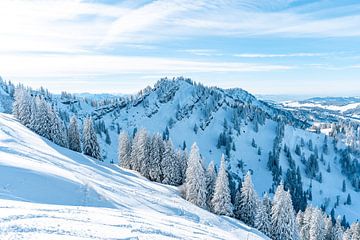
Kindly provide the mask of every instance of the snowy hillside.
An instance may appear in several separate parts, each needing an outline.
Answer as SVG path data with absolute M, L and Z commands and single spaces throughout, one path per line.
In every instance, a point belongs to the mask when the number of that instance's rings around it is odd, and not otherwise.
M 314 120 L 326 121 L 327 120 L 334 121 L 338 121 L 338 118 L 348 118 L 356 121 L 360 120 L 360 97 L 329 97 L 323 98 L 317 97 L 319 98 L 311 98 L 306 100 L 298 101 L 287 101 L 280 103 L 283 107 L 296 113 L 299 117 L 303 118 L 307 116 L 311 115 Z
M 180 197 L 177 188 L 148 181 L 135 172 L 123 170 L 112 164 L 98 162 L 83 155 L 58 146 L 30 131 L 11 116 L 6 114 L 0 114 L 0 239 L 72 239 L 129 239 L 137 237 L 143 239 L 266 239 L 256 231 L 231 218 L 216 216 L 189 203 Z
M 206 165 L 212 160 L 219 166 L 221 154 L 226 153 L 233 189 L 242 180 L 246 172 L 250 170 L 256 190 L 260 196 L 265 192 L 273 193 L 276 182 L 282 180 L 287 185 L 287 172 L 293 167 L 292 175 L 298 166 L 301 177 L 301 185 L 309 205 L 322 206 L 329 214 L 332 210 L 335 218 L 338 215 L 346 215 L 346 220 L 353 222 L 359 218 L 360 206 L 360 183 L 359 156 L 355 151 L 345 155 L 348 142 L 357 142 L 357 137 L 350 135 L 350 141 L 342 141 L 342 136 L 334 138 L 326 130 L 322 135 L 306 129 L 311 126 L 308 115 L 300 121 L 296 112 L 287 110 L 283 107 L 261 101 L 242 89 L 224 89 L 203 86 L 182 78 L 174 80 L 162 79 L 153 88 L 149 87 L 130 97 L 113 97 L 106 99 L 88 96 L 82 99 L 71 94 L 52 95 L 43 89 L 33 93 L 43 95 L 48 101 L 59 109 L 61 118 L 68 124 L 70 117 L 74 115 L 80 119 L 80 125 L 89 114 L 95 121 L 95 125 L 101 149 L 102 160 L 106 163 L 118 163 L 118 135 L 123 131 L 132 136 L 135 131 L 143 127 L 152 134 L 157 132 L 172 140 L 175 147 L 188 149 L 195 141 L 199 147 Z M 269 169 L 269 152 L 278 157 L 275 168 Z M 353 199 L 351 206 L 344 204 L 349 196 Z M 343 192 L 344 183 L 348 188 Z M 339 134 L 343 128 L 339 127 Z M 343 168 L 350 165 L 350 169 Z
M 242 89 L 232 89 L 228 90 L 206 87 L 181 78 L 180 80 L 161 80 L 152 88 L 147 88 L 131 98 L 122 98 L 98 105 L 88 99 L 75 98 L 67 96 L 52 99 L 65 115 L 71 115 L 76 114 L 81 120 L 90 113 L 96 120 L 103 158 L 107 162 L 118 162 L 117 156 L 118 134 L 122 131 L 127 131 L 131 136 L 134 130 L 144 128 L 151 133 L 159 132 L 168 135 L 176 147 L 189 146 L 196 141 L 207 165 L 213 159 L 219 166 L 221 154 L 227 152 L 230 170 L 234 179 L 242 178 L 248 170 L 252 171 L 255 188 L 260 195 L 273 187 L 273 177 L 267 166 L 269 158 L 269 152 L 274 150 L 274 140 L 278 134 L 278 129 L 283 127 L 283 134 L 279 147 L 281 151 L 279 157 L 279 164 L 281 168 L 283 181 L 289 165 L 286 155 L 282 150 L 288 147 L 295 164 L 299 166 L 302 177 L 303 189 L 308 192 L 308 204 L 319 206 L 323 205 L 329 214 L 338 201 L 342 203 L 334 209 L 336 215 L 346 215 L 346 219 L 351 222 L 359 218 L 360 202 L 354 200 L 351 206 L 343 205 L 349 193 L 353 199 L 360 199 L 360 193 L 351 187 L 351 183 L 343 173 L 340 164 L 341 154 L 340 150 L 346 147 L 342 142 L 334 142 L 332 138 L 325 139 L 325 135 L 312 132 L 305 129 L 311 125 L 306 123 L 307 119 L 301 121 L 294 117 L 291 112 L 259 100 Z M 316 175 L 317 180 L 311 179 L 306 172 L 306 164 L 313 153 L 321 160 Z M 219 142 L 219 137 L 222 133 L 231 137 L 231 146 L 217 146 Z M 326 154 L 321 154 L 325 140 L 329 148 Z M 344 180 L 348 187 L 346 192 L 342 192 L 342 184 Z M 301 146 L 301 156 L 295 153 L 297 145 Z M 307 146 L 311 139 L 312 144 L 311 148 Z M 357 160 L 355 154 L 350 158 Z M 330 168 L 331 172 L 326 171 Z

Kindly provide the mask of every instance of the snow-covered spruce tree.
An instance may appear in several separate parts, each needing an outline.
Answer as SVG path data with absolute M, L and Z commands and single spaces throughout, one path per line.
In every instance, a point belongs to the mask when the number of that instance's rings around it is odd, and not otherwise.
M 186 149 L 182 150 L 178 150 L 177 152 L 177 155 L 179 159 L 180 163 L 179 161 L 180 166 L 181 174 L 182 181 L 181 184 L 185 183 L 186 173 L 188 159 L 188 155 L 187 154 Z
M 207 194 L 206 187 L 206 180 L 205 171 L 203 166 L 201 157 L 200 155 L 198 146 L 194 143 L 191 148 L 188 161 L 188 165 L 186 173 L 186 181 L 185 179 L 186 186 L 185 195 L 187 200 L 192 203 L 202 208 L 206 209 L 206 198 Z
M 161 164 L 161 167 L 163 175 L 163 179 L 162 183 L 170 185 L 174 185 L 177 186 L 181 184 L 182 182 L 181 171 L 180 160 L 176 154 L 175 154 L 171 140 L 169 140 L 165 142 L 164 146 L 164 151 Z
M 324 230 L 325 228 L 324 235 L 324 239 L 329 239 L 331 238 L 331 234 L 332 228 L 333 227 L 331 217 L 330 217 L 325 214 L 324 215 Z
M 91 117 L 89 117 L 85 119 L 83 127 L 83 152 L 84 154 L 99 160 L 101 160 L 100 149 L 99 142 L 98 144 L 97 138 L 93 125 L 93 121 Z
M 272 234 L 272 239 L 281 240 L 288 240 L 290 239 L 295 240 L 299 239 L 296 223 L 294 210 L 292 204 L 290 193 L 285 191 L 282 182 L 277 188 L 274 197 L 271 216 Z
M 29 93 L 29 92 L 22 88 L 21 99 L 19 106 L 19 114 L 18 118 L 23 125 L 27 127 L 31 126 L 30 125 L 31 115 L 31 97 Z
M 15 93 L 15 100 L 13 104 L 13 114 L 21 123 L 27 127 L 30 127 L 31 113 L 31 104 L 32 100 L 30 95 L 28 91 L 26 90 L 21 86 L 20 86 L 16 88 Z
M 266 235 L 270 237 L 271 235 L 271 210 L 272 204 L 271 206 L 271 201 L 266 193 L 262 201 L 258 203 L 257 211 L 255 216 L 254 225 L 257 229 Z
M 310 221 L 310 225 L 309 240 L 325 240 L 325 225 L 323 215 L 320 209 L 316 208 L 315 208 L 312 214 L 311 220 Z
M 12 112 L 15 118 L 18 119 L 19 119 L 20 105 L 22 101 L 23 93 L 23 88 L 22 88 L 19 86 L 15 88 L 14 96 L 14 100 L 12 108 Z
M 118 158 L 118 159 L 120 167 L 126 168 L 127 169 L 131 169 L 131 164 L 130 166 L 131 160 L 131 141 L 130 141 L 128 133 L 124 131 L 122 131 L 119 136 Z
M 215 188 L 215 184 L 217 176 L 216 166 L 215 165 L 214 161 L 211 161 L 208 166 L 206 173 L 206 177 L 207 193 L 207 205 L 210 210 L 213 211 L 213 207 L 212 206 L 211 201 L 213 198 Z
M 164 143 L 162 139 L 162 136 L 158 133 L 152 136 L 150 144 L 150 157 L 149 174 L 150 180 L 158 182 L 161 182 L 163 178 L 162 176 L 161 163 L 162 159 L 162 155 L 164 151 Z
M 35 129 L 36 127 L 36 131 L 39 135 L 51 140 L 51 130 L 52 120 L 49 111 L 50 106 L 49 105 L 43 98 L 37 97 L 36 98 L 36 104 L 37 110 L 35 119 L 36 124 Z
M 213 197 L 211 202 L 212 208 L 214 213 L 221 215 L 232 216 L 233 214 L 233 206 L 231 200 L 231 196 L 229 186 L 229 180 L 227 172 L 226 164 L 224 155 L 222 155 L 219 173 L 216 179 L 214 192 Z
M 335 223 L 332 229 L 331 236 L 331 240 L 342 240 L 343 236 L 343 231 L 344 233 L 343 227 L 341 225 L 341 218 L 339 215 L 338 218 L 337 218 Z
M 254 227 L 254 223 L 255 215 L 257 211 L 258 197 L 254 189 L 253 182 L 252 184 L 251 176 L 250 172 L 248 172 L 243 183 L 242 184 L 241 191 L 240 202 L 235 210 L 235 216 L 251 227 Z
M 51 139 L 54 143 L 63 147 L 68 147 L 68 144 L 66 130 L 64 125 L 61 119 L 59 118 L 57 113 L 54 108 L 49 106 L 48 110 L 48 114 L 50 117 L 51 121 L 51 125 L 50 129 L 51 133 Z
M 305 240 L 309 240 L 310 238 L 310 233 L 311 221 L 313 213 L 315 210 L 316 209 L 312 206 L 308 206 L 305 210 L 303 214 L 303 217 L 302 222 L 300 225 L 298 221 L 298 226 L 300 235 L 300 239 Z
M 36 117 L 37 111 L 38 111 L 36 103 L 36 97 L 32 97 L 31 100 L 31 114 L 29 127 L 32 131 L 37 132 L 37 131 L 36 127 L 37 129 Z
M 68 135 L 69 149 L 70 149 L 77 152 L 81 152 L 81 146 L 80 135 L 76 116 L 72 116 L 70 120 L 69 128 L 68 131 Z
M 360 223 L 358 222 L 356 222 L 352 224 L 350 228 L 345 231 L 343 235 L 343 240 L 359 240 L 360 238 Z
M 300 239 L 304 239 L 301 236 L 301 228 L 303 227 L 304 219 L 304 212 L 301 211 L 301 210 L 297 213 L 296 218 L 296 223 L 299 231 L 299 235 Z
M 131 165 L 132 169 L 136 171 L 141 172 L 141 169 L 145 161 L 147 161 L 149 156 L 148 153 L 148 136 L 146 129 L 142 128 L 143 129 L 138 130 L 135 135 L 133 141 L 131 153 Z M 142 170 L 145 172 L 146 168 Z

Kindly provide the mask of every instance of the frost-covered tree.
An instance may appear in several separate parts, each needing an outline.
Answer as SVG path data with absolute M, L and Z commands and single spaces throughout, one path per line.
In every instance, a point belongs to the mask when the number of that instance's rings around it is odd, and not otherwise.
M 58 115 L 54 108 L 49 106 L 48 109 L 48 113 L 47 113 L 50 118 L 51 125 L 50 128 L 50 137 L 53 142 L 63 147 L 68 147 L 67 135 L 66 130 L 64 124 Z
M 36 126 L 35 125 L 36 131 L 39 135 L 44 137 L 48 139 L 51 139 L 51 128 L 52 120 L 49 111 L 50 106 L 48 104 L 45 100 L 37 96 L 36 100 L 36 104 L 37 110 L 35 118 Z
M 81 144 L 80 137 L 77 120 L 76 116 L 72 116 L 70 120 L 70 121 L 68 132 L 68 136 L 69 148 L 70 149 L 74 151 L 81 152 Z
M 350 228 L 345 231 L 343 235 L 343 240 L 359 240 L 360 238 L 360 223 L 358 222 L 356 222 L 352 224 Z
M 325 230 L 324 235 L 324 239 L 331 239 L 331 235 L 332 227 L 333 227 L 331 217 L 324 215 L 324 228 Z
M 181 172 L 182 184 L 185 183 L 186 173 L 188 158 L 188 157 L 187 153 L 185 149 L 181 150 L 178 150 L 177 153 L 178 157 L 180 162 L 179 163 Z
M 15 89 L 14 97 L 13 110 L 13 114 L 21 123 L 27 127 L 31 126 L 30 125 L 31 115 L 31 97 L 28 91 L 27 91 L 21 86 L 20 86 Z
M 255 216 L 254 225 L 257 229 L 266 235 L 270 237 L 271 235 L 271 206 L 272 208 L 271 202 L 267 194 L 265 194 L 263 200 L 258 203 L 257 211 Z
M 313 212 L 311 217 L 310 224 L 309 240 L 325 240 L 325 225 L 323 216 L 321 210 L 317 208 L 315 208 Z
M 235 210 L 235 216 L 251 227 L 254 227 L 254 222 L 258 201 L 258 197 L 254 189 L 254 187 L 251 178 L 250 172 L 248 172 L 242 185 L 241 189 L 240 202 Z
M 199 151 L 199 149 L 194 142 L 191 149 L 188 161 L 188 165 L 186 173 L 186 181 L 185 179 L 186 186 L 186 190 L 185 194 L 188 201 L 202 208 L 206 209 L 206 198 L 207 194 L 206 187 L 206 178 L 204 169 Z
M 162 139 L 162 136 L 158 133 L 152 136 L 150 144 L 150 155 L 149 153 L 150 158 L 149 173 L 150 180 L 158 182 L 161 182 L 163 177 L 162 176 L 162 166 L 161 168 L 162 155 L 164 151 L 164 143 Z
M 295 240 L 299 238 L 296 225 L 294 209 L 293 208 L 290 193 L 284 190 L 283 184 L 279 184 L 275 193 L 273 202 L 271 218 L 272 232 L 272 238 L 279 240 L 288 240 L 290 239 Z
M 343 236 L 343 231 L 344 233 L 343 227 L 341 225 L 341 217 L 339 216 L 336 220 L 336 221 L 332 229 L 331 236 L 331 240 L 342 240 Z
M 215 184 L 217 175 L 216 167 L 214 161 L 211 161 L 208 166 L 206 173 L 207 194 L 207 205 L 210 210 L 214 209 L 213 208 L 211 203 L 211 199 L 212 200 L 215 188 Z
M 300 239 L 305 240 L 309 240 L 310 238 L 310 232 L 311 222 L 313 211 L 316 209 L 312 206 L 308 206 L 303 214 L 302 222 L 297 222 L 298 224 L 300 236 Z
M 36 116 L 38 109 L 37 111 L 36 99 L 37 98 L 33 97 L 31 99 L 31 114 L 29 127 L 32 131 L 37 132 L 37 129 Z
M 119 147 L 118 158 L 120 167 L 126 168 L 127 169 L 131 169 L 131 141 L 127 132 L 123 131 L 122 131 L 119 136 Z
M 219 173 L 216 179 L 215 186 L 214 195 L 211 202 L 212 208 L 213 208 L 213 212 L 219 215 L 233 216 L 233 206 L 231 201 L 231 197 L 229 185 L 229 179 L 228 177 L 224 155 L 222 155 L 220 169 L 219 168 Z
M 165 142 L 163 155 L 161 165 L 163 175 L 163 179 L 162 183 L 172 185 L 180 185 L 182 181 L 181 174 L 181 167 L 179 163 L 180 159 L 177 156 L 174 151 L 172 142 L 169 140 Z
M 131 155 L 131 165 L 133 170 L 140 172 L 143 165 L 147 166 L 146 162 L 144 165 L 144 161 L 148 161 L 148 135 L 146 129 L 142 128 L 136 132 L 133 141 Z M 143 172 L 145 172 L 145 169 L 143 169 Z
M 83 127 L 83 150 L 84 154 L 99 160 L 101 160 L 100 149 L 99 142 L 98 144 L 97 138 L 93 125 L 93 121 L 91 117 L 89 117 L 85 119 Z

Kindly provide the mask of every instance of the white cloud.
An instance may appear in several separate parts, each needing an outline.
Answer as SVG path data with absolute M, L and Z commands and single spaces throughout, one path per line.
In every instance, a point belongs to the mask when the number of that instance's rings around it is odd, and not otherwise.
M 234 37 L 255 36 L 272 35 L 290 37 L 339 37 L 360 36 L 360 14 L 341 15 L 331 14 L 324 16 L 321 6 L 310 8 L 307 12 L 305 7 L 289 7 L 292 1 L 256 1 L 214 1 L 210 2 L 206 1 L 164 1 L 160 0 L 145 5 L 139 8 L 135 9 L 120 17 L 113 23 L 103 43 L 110 44 L 114 42 L 127 42 L 131 41 L 142 42 L 147 42 L 163 40 L 170 40 L 200 36 L 230 36 Z M 345 5 L 340 12 L 349 12 L 355 6 L 349 6 Z M 324 2 L 322 5 L 326 9 L 328 4 Z
M 330 14 L 324 18 L 321 6 L 316 6 L 316 11 L 311 8 L 288 8 L 292 1 L 281 0 L 273 1 L 224 1 L 218 0 L 209 2 L 204 0 L 195 1 L 185 0 L 177 0 L 169 1 L 161 0 L 143 4 L 121 5 L 108 5 L 95 2 L 84 2 L 79 0 L 69 1 L 19 1 L 1 0 L 0 5 L 0 52 L 83 52 L 100 51 L 111 47 L 115 44 L 131 44 L 141 46 L 145 46 L 162 40 L 173 41 L 195 37 L 228 36 L 237 37 L 267 35 L 276 35 L 292 37 L 312 36 L 327 37 L 360 36 L 360 15 L 356 14 L 339 16 Z M 355 7 L 360 7 L 359 5 L 343 6 L 341 11 L 346 13 Z
M 177 50 L 180 52 L 190 53 L 190 54 L 198 56 L 223 56 L 224 54 L 217 51 L 218 50 L 212 49 L 186 49 L 184 50 Z
M 313 57 L 324 56 L 328 54 L 320 53 L 297 53 L 279 54 L 263 54 L 259 53 L 254 54 L 250 53 L 245 53 L 243 54 L 235 54 L 232 56 L 243 58 L 275 58 L 294 57 Z
M 91 76 L 94 75 L 111 75 L 131 73 L 154 74 L 173 74 L 198 73 L 225 72 L 250 72 L 273 71 L 279 71 L 291 69 L 291 66 L 270 64 L 263 64 L 235 62 L 218 62 L 202 61 L 182 60 L 167 58 L 145 57 L 106 56 L 102 55 L 71 55 L 71 56 L 60 54 L 34 55 L 28 54 L 26 55 L 1 55 L 0 60 L 0 73 L 7 77 L 14 77 L 18 78 L 25 77 L 51 77 L 85 75 Z
M 97 45 L 101 40 L 107 31 L 109 25 L 114 19 L 130 10 L 124 7 L 112 6 L 107 6 L 102 4 L 90 3 L 86 3 L 79 1 L 17 1 L 1 0 L 0 5 L 0 52 L 65 52 L 90 51 L 92 47 Z

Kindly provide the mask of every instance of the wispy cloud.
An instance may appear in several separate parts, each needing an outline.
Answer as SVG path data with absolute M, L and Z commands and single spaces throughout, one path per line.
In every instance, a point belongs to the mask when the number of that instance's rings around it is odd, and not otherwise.
M 136 41 L 153 41 L 171 38 L 175 38 L 203 36 L 234 36 L 238 37 L 255 36 L 263 36 L 310 37 L 339 37 L 360 36 L 360 29 L 357 27 L 360 23 L 360 14 L 348 11 L 354 9 L 354 5 L 344 5 L 342 11 L 348 13 L 348 15 L 340 15 L 330 14 L 326 16 L 320 10 L 322 5 L 310 8 L 306 11 L 304 6 L 298 6 L 292 7 L 292 1 L 257 1 L 214 1 L 210 3 L 206 1 L 159 1 L 153 2 L 131 11 L 123 16 L 119 17 L 112 25 L 105 38 L 103 43 L 109 44 L 113 42 L 126 42 L 132 39 Z M 327 3 L 323 3 L 322 7 L 331 8 Z M 360 8 L 360 4 L 355 6 Z
M 328 54 L 322 53 L 296 53 L 278 54 L 264 54 L 258 53 L 254 54 L 250 53 L 245 53 L 243 54 L 233 54 L 233 56 L 243 58 L 276 58 L 295 57 L 315 57 L 324 56 Z
M 190 53 L 190 54 L 198 56 L 223 56 L 224 54 L 214 49 L 186 49 L 184 50 L 177 50 L 180 52 Z
M 0 70 L 5 76 L 18 78 L 25 77 L 41 77 L 83 75 L 95 75 L 118 74 L 131 73 L 154 74 L 172 74 L 177 75 L 187 73 L 192 73 L 231 72 L 244 72 L 281 71 L 293 68 L 287 65 L 265 64 L 234 62 L 220 62 L 202 61 L 182 60 L 167 58 L 145 57 L 125 57 L 106 55 L 74 55 L 70 56 L 54 54 L 50 55 L 30 55 L 17 56 L 9 55 L 3 56 L 0 60 Z M 16 64 L 21 62 L 26 64 Z M 42 64 L 46 62 L 46 67 Z
M 311 78 L 316 70 L 321 72 L 320 78 L 326 79 L 345 76 L 341 71 L 357 72 L 359 51 L 356 51 L 360 34 L 360 3 L 355 1 L 347 1 L 239 0 L 216 0 L 212 1 L 196 0 L 121 1 L 111 4 L 103 4 L 99 1 L 84 1 L 80 0 L 64 1 L 22 1 L 0 0 L 0 72 L 4 77 L 19 78 L 38 77 L 53 80 L 58 77 L 85 76 L 100 82 L 106 79 L 106 75 L 121 76 L 126 73 L 136 73 L 140 76 L 157 76 L 199 73 L 205 79 L 213 80 L 215 75 L 225 77 L 230 74 L 234 80 L 244 77 L 250 80 L 254 78 L 269 80 L 269 86 L 274 85 L 269 75 L 274 79 Z M 346 75 L 349 78 L 359 79 L 355 75 Z M 326 76 L 329 70 L 339 70 L 331 72 L 331 76 Z M 343 51 L 347 53 L 338 54 Z M 312 67 L 310 61 L 314 62 Z

